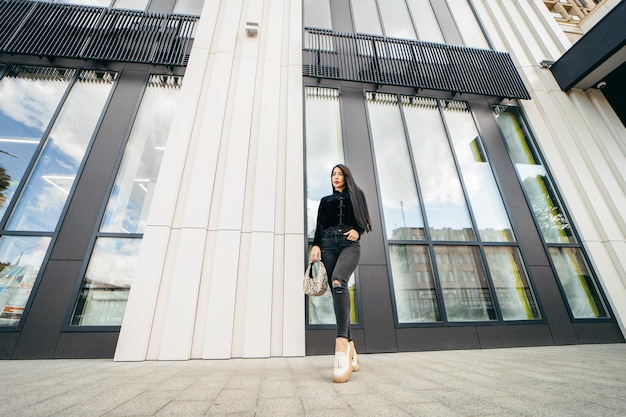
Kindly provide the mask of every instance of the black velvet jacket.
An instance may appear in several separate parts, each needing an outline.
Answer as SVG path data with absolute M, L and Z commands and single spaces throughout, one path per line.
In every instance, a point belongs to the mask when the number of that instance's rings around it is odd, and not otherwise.
M 363 229 L 358 223 L 355 216 L 352 203 L 347 189 L 341 192 L 335 190 L 332 195 L 326 196 L 321 199 L 318 210 L 316 230 L 314 238 L 313 245 L 321 246 L 322 236 L 323 230 L 331 227 L 340 226 L 346 226 L 346 232 L 351 229 L 355 229 L 361 236 Z

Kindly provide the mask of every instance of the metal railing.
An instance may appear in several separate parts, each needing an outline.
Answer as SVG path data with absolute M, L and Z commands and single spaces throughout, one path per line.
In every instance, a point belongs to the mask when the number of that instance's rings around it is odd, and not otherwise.
M 142 11 L 136 11 L 33 1 L 11 0 L 0 0 L 0 53 L 83 59 L 101 61 L 111 61 L 156 64 L 172 66 L 185 66 L 190 52 L 197 16 L 147 13 Z
M 372 35 L 336 33 L 321 29 L 305 28 L 303 59 L 303 75 L 313 77 L 370 83 L 378 85 L 393 85 L 417 88 L 449 91 L 455 93 L 465 93 L 507 98 L 529 99 L 530 96 L 509 54 L 504 52 L 434 43 L 382 37 Z

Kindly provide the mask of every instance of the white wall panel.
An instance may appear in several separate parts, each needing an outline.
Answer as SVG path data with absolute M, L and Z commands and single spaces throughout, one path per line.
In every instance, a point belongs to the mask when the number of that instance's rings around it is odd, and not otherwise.
M 237 274 L 239 263 L 239 250 L 241 235 L 238 231 L 218 231 L 216 236 L 214 261 L 210 271 L 211 276 L 206 323 L 204 334 L 203 353 L 202 358 L 209 359 L 226 359 L 231 357 L 233 334 L 233 327 L 235 311 L 235 301 L 237 285 Z
M 166 257 L 168 242 L 170 234 L 170 229 L 166 227 L 151 227 L 146 229 L 139 254 L 138 263 L 142 268 L 138 270 L 134 278 L 132 286 L 134 290 L 130 292 L 126 310 L 122 325 L 114 360 L 119 361 L 140 361 L 146 359 L 151 332 L 153 319 L 161 283 L 161 276 Z
M 127 311 L 128 326 L 123 326 L 115 360 L 257 357 L 304 354 L 304 298 L 300 287 L 305 240 L 304 236 L 301 35 L 301 4 L 285 0 L 215 0 L 205 3 L 182 89 L 179 110 L 176 115 L 154 197 L 155 208 L 150 215 L 144 241 L 147 253 L 139 260 L 138 275 L 149 273 L 149 279 L 133 287 Z M 249 37 L 244 28 L 247 21 L 259 21 L 259 34 Z M 154 262 L 153 256 L 159 256 L 160 262 Z
M 274 237 L 272 233 L 261 233 L 253 232 L 251 237 L 250 252 L 247 262 L 247 285 L 242 289 L 242 293 L 246 294 L 245 305 L 245 320 L 243 335 L 243 357 L 270 357 L 270 351 L 273 292 L 272 290 L 274 253 Z
M 186 198 L 182 200 L 182 210 L 184 214 L 182 227 L 207 227 L 210 209 L 213 198 L 213 193 L 217 172 L 217 165 L 221 142 L 221 137 L 230 83 L 223 81 L 229 79 L 233 66 L 233 53 L 219 53 L 214 55 L 213 64 L 210 71 L 205 74 L 209 86 L 205 96 L 211 99 L 206 101 L 203 112 L 199 114 L 200 123 L 198 131 L 197 146 L 194 153 L 189 155 L 187 166 L 192 166 L 189 176 L 189 187 Z
M 171 283 L 166 304 L 167 314 L 164 319 L 164 325 L 159 353 L 159 360 L 185 360 L 190 358 L 193 336 L 196 311 L 206 238 L 206 229 L 197 229 L 187 228 L 181 230 L 180 240 L 175 253 L 170 254 L 176 259 L 173 271 Z

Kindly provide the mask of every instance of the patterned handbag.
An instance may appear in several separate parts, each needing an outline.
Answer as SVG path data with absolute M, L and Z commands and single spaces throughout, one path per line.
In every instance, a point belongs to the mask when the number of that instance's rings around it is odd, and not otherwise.
M 327 291 L 328 285 L 328 281 L 326 269 L 322 261 L 316 261 L 309 264 L 304 275 L 303 286 L 304 293 L 310 296 L 321 296 Z

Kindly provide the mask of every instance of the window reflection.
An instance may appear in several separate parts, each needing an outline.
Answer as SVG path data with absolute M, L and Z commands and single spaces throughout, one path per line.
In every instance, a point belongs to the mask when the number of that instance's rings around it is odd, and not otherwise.
M 389 252 L 393 278 L 393 283 L 398 323 L 434 322 L 441 321 L 441 316 L 437 298 L 430 259 L 427 246 L 415 245 L 389 245 Z
M 331 170 L 336 164 L 344 162 L 343 142 L 339 101 L 339 93 L 337 89 L 313 87 L 305 87 L 305 122 L 307 193 L 307 231 L 309 239 L 313 239 L 316 226 L 317 212 L 321 198 L 333 192 L 330 177 Z M 324 296 L 316 297 L 308 297 L 307 319 L 309 324 L 317 325 L 322 324 L 335 324 L 335 317 L 330 289 Z M 358 323 L 356 288 L 355 274 L 351 275 L 348 283 L 351 299 L 351 323 Z
M 14 195 L 17 188 L 22 180 L 26 170 L 41 141 L 42 137 L 50 122 L 76 70 L 71 70 L 41 67 L 12 66 L 0 81 L 0 218 L 3 216 Z
M 526 128 L 521 122 L 517 109 L 510 107 L 501 106 L 494 109 L 496 119 L 506 143 L 511 158 L 514 164 L 524 190 L 543 236 L 547 243 L 576 243 L 573 233 L 572 228 L 557 196 L 555 190 L 544 166 L 540 159 Z
M 101 224 L 100 233 L 135 234 L 143 233 L 154 190 L 171 125 L 178 101 L 182 77 L 172 76 L 152 75 L 149 80 L 135 119 L 119 170 Z M 107 235 L 97 237 L 75 309 L 71 324 L 83 326 L 112 326 L 121 325 L 141 243 L 141 237 L 136 236 L 128 237 Z
M 420 181 L 429 228 L 432 240 L 457 241 L 467 241 L 476 239 L 469 215 L 462 188 L 437 104 L 437 100 L 415 97 L 403 97 L 402 102 L 414 160 Z
M 529 131 L 517 107 L 497 106 L 493 111 L 523 189 L 545 242 L 552 245 L 566 244 L 570 245 L 578 243 L 573 228 L 566 215 L 562 205 Z M 597 318 L 608 317 L 597 283 L 585 261 L 582 248 L 578 247 L 550 247 L 549 251 L 555 271 L 573 317 L 578 318 Z
M 7 224 L 7 230 L 51 232 L 55 229 L 75 178 L 102 112 L 116 76 L 112 72 L 83 71 L 73 86 L 55 123 L 46 141 L 45 145 Z
M 424 224 L 421 211 L 414 174 L 409 154 L 401 116 L 395 95 L 367 93 L 367 100 L 372 138 L 374 146 L 377 169 L 384 215 L 384 220 L 387 237 L 394 240 L 420 240 L 425 238 Z
M 485 251 L 489 268 L 501 311 L 504 320 L 525 320 L 540 319 L 540 314 L 536 301 L 528 280 L 524 266 L 520 256 L 518 248 L 512 247 L 492 246 L 494 247 L 485 247 Z
M 118 172 L 102 223 L 100 232 L 127 233 L 143 233 L 165 147 L 172 120 L 171 115 L 175 112 L 178 100 L 182 77 L 166 76 L 159 76 L 155 75 L 150 78 L 130 135 L 121 166 Z
M 128 296 L 131 286 L 142 239 L 112 238 L 99 237 L 96 242 L 85 278 L 84 284 L 74 312 L 71 325 L 121 325 Z
M 454 322 L 463 321 L 480 321 L 495 320 L 496 316 L 482 261 L 479 255 L 478 248 L 467 246 L 435 246 L 436 264 L 441 285 L 447 319 Z M 463 276 L 472 278 L 463 281 Z M 468 260 L 460 263 L 460 259 Z
M 50 241 L 50 237 L 14 236 L 0 236 L 0 326 L 17 326 L 23 314 L 41 266 Z
M 339 163 L 344 163 L 344 157 L 339 102 L 339 91 L 335 89 L 311 87 L 307 87 L 305 91 L 306 98 L 305 109 L 306 138 L 307 212 L 307 229 L 308 237 L 313 238 L 316 226 L 317 212 L 320 200 L 324 196 L 331 194 L 332 190 L 330 175 L 332 168 Z
M 511 226 L 496 181 L 469 108 L 465 102 L 442 100 L 444 117 L 448 128 L 459 167 L 480 235 L 482 241 L 495 242 L 510 242 L 515 240 Z
M 608 315 L 593 278 L 582 255 L 582 251 L 578 248 L 561 248 L 551 247 L 549 249 L 552 260 L 555 266 L 558 278 L 565 294 L 571 312 L 574 318 L 593 318 L 608 317 Z

